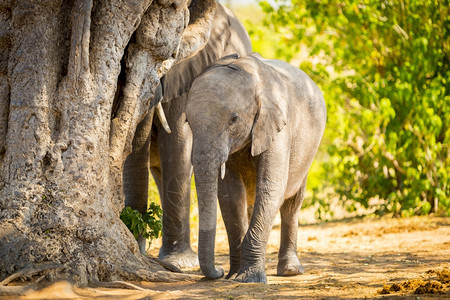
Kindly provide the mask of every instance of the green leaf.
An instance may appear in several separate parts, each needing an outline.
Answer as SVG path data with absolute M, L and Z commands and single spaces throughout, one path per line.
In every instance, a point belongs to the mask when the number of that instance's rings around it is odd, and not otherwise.
M 140 236 L 152 240 L 157 238 L 161 235 L 162 223 L 161 219 L 162 215 L 162 210 L 158 204 L 151 203 L 147 212 L 143 216 L 138 210 L 134 210 L 130 207 L 125 207 L 121 213 L 120 218 L 136 238 Z

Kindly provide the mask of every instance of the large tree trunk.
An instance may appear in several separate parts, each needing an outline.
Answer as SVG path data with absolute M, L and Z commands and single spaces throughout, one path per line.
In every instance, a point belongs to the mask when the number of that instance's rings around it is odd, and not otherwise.
M 67 1 L 61 0 L 32 1 L 31 0 L 0 1 L 0 280 L 22 269 L 49 268 L 48 279 L 55 279 L 68 277 L 81 284 L 99 280 L 108 281 L 118 279 L 166 280 L 177 277 L 166 272 L 160 272 L 163 268 L 140 255 L 136 241 L 118 217 L 123 206 L 122 169 L 137 125 L 149 109 L 149 104 L 160 78 L 172 63 L 194 54 L 206 40 L 215 1 L 198 1 L 204 4 L 199 10 L 199 22 L 192 22 L 188 27 L 189 13 L 185 0 L 100 1 L 86 0 Z M 126 82 L 116 110 L 112 111 L 117 82 L 126 48 Z

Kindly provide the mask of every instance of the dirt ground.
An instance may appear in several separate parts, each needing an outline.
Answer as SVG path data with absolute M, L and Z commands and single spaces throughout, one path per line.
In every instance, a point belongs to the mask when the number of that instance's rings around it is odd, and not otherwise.
M 267 250 L 266 269 L 269 284 L 244 284 L 222 279 L 214 281 L 202 279 L 172 283 L 133 282 L 144 290 L 138 290 L 103 288 L 77 288 L 66 282 L 57 283 L 41 290 L 19 298 L 15 297 L 8 299 L 87 299 L 97 297 L 103 299 L 267 299 L 331 298 L 335 299 L 364 298 L 427 299 L 435 298 L 450 299 L 450 218 L 424 217 L 416 217 L 408 219 L 381 218 L 348 219 L 320 224 L 300 225 L 298 237 L 299 243 L 298 252 L 306 274 L 290 277 L 275 277 L 280 229 L 278 220 L 272 231 L 269 245 Z M 216 245 L 216 263 L 228 271 L 228 249 L 225 231 L 222 223 L 219 223 Z M 157 256 L 160 241 L 156 241 L 149 250 L 150 255 Z M 185 273 L 201 275 L 199 268 L 184 270 Z M 192 236 L 196 245 L 196 234 Z

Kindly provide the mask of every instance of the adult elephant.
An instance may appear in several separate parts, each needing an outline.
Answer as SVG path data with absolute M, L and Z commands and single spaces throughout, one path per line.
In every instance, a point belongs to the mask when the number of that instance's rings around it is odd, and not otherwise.
M 171 130 L 170 134 L 165 131 L 160 121 L 155 118 L 153 129 L 151 130 L 152 116 L 148 115 L 137 128 L 133 144 L 133 152 L 126 161 L 124 171 L 124 190 L 126 198 L 125 204 L 143 212 L 147 210 L 148 170 L 148 160 L 150 156 L 151 171 L 159 190 L 163 212 L 163 240 L 159 255 L 160 259 L 182 268 L 198 265 L 198 257 L 191 248 L 190 241 L 190 224 L 189 220 L 190 204 L 190 185 L 192 173 L 191 157 L 192 141 L 192 133 L 186 121 L 185 110 L 187 94 L 195 77 L 201 73 L 205 68 L 224 56 L 234 53 L 245 55 L 252 52 L 250 39 L 243 26 L 230 10 L 218 4 L 210 32 L 210 38 L 204 48 L 191 58 L 172 67 L 162 80 L 163 107 Z M 139 242 L 141 251 L 145 252 L 145 240 L 141 238 Z

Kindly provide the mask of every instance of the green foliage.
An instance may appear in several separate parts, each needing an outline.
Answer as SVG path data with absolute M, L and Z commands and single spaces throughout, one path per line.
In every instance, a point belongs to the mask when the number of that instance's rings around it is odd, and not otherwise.
M 136 239 L 140 236 L 151 240 L 156 239 L 161 235 L 162 225 L 162 211 L 160 206 L 152 202 L 149 205 L 148 211 L 142 215 L 139 211 L 135 210 L 128 206 L 124 208 L 121 213 L 120 218 L 132 233 Z
M 449 180 L 450 168 L 449 147 L 450 137 L 449 122 L 450 118 L 449 23 L 449 6 L 447 0 L 405 0 L 401 1 L 355 0 L 334 1 L 330 0 L 276 0 L 259 2 L 266 16 L 262 27 L 254 24 L 249 28 L 253 39 L 259 40 L 268 32 L 276 32 L 278 44 L 274 46 L 275 57 L 286 60 L 298 65 L 320 86 L 324 94 L 328 110 L 328 122 L 321 149 L 328 155 L 322 155 L 321 178 L 328 183 L 316 188 L 314 196 L 325 205 L 329 189 L 336 193 L 349 211 L 354 210 L 356 202 L 367 208 L 374 205 L 371 200 L 376 199 L 377 214 L 393 213 L 400 216 L 430 213 L 435 206 L 450 216 L 450 189 Z

